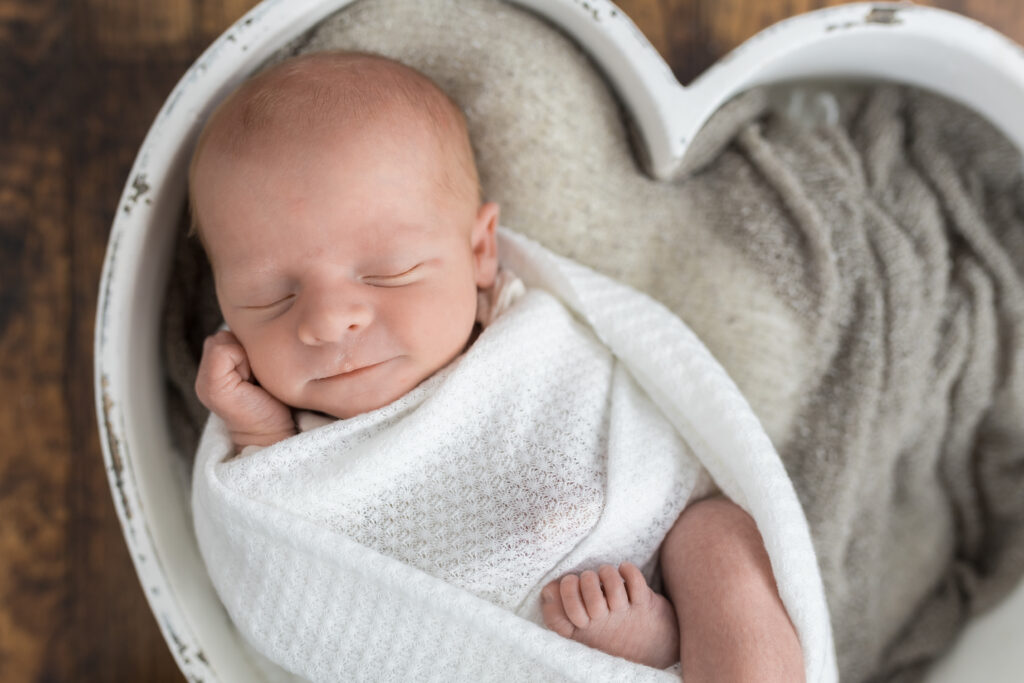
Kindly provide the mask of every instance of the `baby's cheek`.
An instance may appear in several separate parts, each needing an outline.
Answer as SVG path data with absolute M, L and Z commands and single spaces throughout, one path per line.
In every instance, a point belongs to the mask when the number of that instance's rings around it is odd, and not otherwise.
M 441 292 L 432 301 L 432 309 L 421 309 L 423 333 L 420 338 L 430 345 L 429 351 L 434 360 L 442 365 L 462 351 L 471 332 L 476 319 L 476 291 L 475 286 L 471 292 L 463 288 Z
M 294 404 L 297 386 L 295 374 L 289 370 L 290 366 L 284 354 L 279 352 L 275 353 L 271 348 L 249 357 L 254 377 L 265 390 L 280 401 L 290 405 Z

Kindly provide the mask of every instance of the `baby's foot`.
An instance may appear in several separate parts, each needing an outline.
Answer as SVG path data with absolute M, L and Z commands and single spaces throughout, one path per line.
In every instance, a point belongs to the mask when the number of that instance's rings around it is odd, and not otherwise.
M 640 570 L 634 564 L 624 563 L 618 568 L 603 564 L 596 573 L 589 570 L 577 575 L 571 574 L 550 583 L 542 591 L 542 612 L 546 626 L 558 634 L 619 657 L 657 668 L 666 668 L 678 662 L 680 640 L 676 615 L 671 603 L 648 586 Z

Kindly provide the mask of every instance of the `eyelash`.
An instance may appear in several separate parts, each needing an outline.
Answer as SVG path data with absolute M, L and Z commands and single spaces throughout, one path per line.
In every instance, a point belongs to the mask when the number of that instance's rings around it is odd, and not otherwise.
M 372 286 L 385 287 L 397 287 L 408 283 L 402 282 L 392 282 L 401 279 L 414 273 L 422 264 L 417 264 L 403 272 L 394 275 L 384 276 L 364 276 L 360 278 L 363 282 Z M 375 280 L 379 282 L 368 282 Z
M 273 302 L 267 304 L 259 305 L 245 306 L 245 308 L 255 310 L 265 310 L 279 305 L 294 298 L 295 294 L 290 294 L 286 296 Z
M 359 279 L 370 286 L 381 287 L 398 287 L 408 283 L 399 280 L 414 273 L 422 264 L 417 264 L 403 272 L 394 275 L 384 276 L 364 276 Z M 247 306 L 243 308 L 254 310 L 265 310 L 276 307 L 294 298 L 295 294 L 290 294 L 282 298 L 267 304 Z M 370 282 L 376 280 L 379 282 Z

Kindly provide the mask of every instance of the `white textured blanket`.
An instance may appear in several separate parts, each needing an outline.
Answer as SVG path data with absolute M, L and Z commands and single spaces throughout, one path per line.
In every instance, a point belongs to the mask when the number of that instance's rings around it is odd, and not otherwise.
M 402 399 L 377 411 L 302 434 L 251 456 L 228 460 L 232 447 L 221 422 L 211 418 L 197 456 L 193 503 L 197 535 L 214 584 L 241 634 L 271 661 L 312 680 L 403 678 L 451 680 L 645 680 L 669 675 L 593 651 L 539 627 L 539 590 L 546 582 L 569 571 L 629 560 L 651 570 L 659 543 L 699 483 L 703 464 L 721 489 L 757 519 L 785 603 L 803 644 L 809 682 L 836 679 L 832 638 L 822 586 L 804 517 L 778 457 L 743 397 L 695 336 L 672 314 L 648 298 L 511 233 L 501 233 L 501 258 L 533 290 L 485 331 L 467 353 Z

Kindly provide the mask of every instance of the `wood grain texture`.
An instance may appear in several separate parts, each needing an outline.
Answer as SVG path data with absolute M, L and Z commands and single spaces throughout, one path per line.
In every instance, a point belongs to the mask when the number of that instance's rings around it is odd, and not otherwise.
M 215 37 L 255 4 L 255 0 L 0 0 L 0 367 L 0 655 L 0 681 L 182 681 L 144 599 L 124 543 L 108 489 L 95 424 L 92 383 L 92 339 L 97 287 L 110 224 L 129 168 L 150 123 L 180 75 Z M 682 82 L 689 82 L 718 58 L 761 29 L 792 14 L 839 2 L 807 0 L 624 0 L 620 3 L 671 65 Z M 1024 44 L 1024 3 L 995 0 L 938 0 L 926 3 L 969 14 Z

